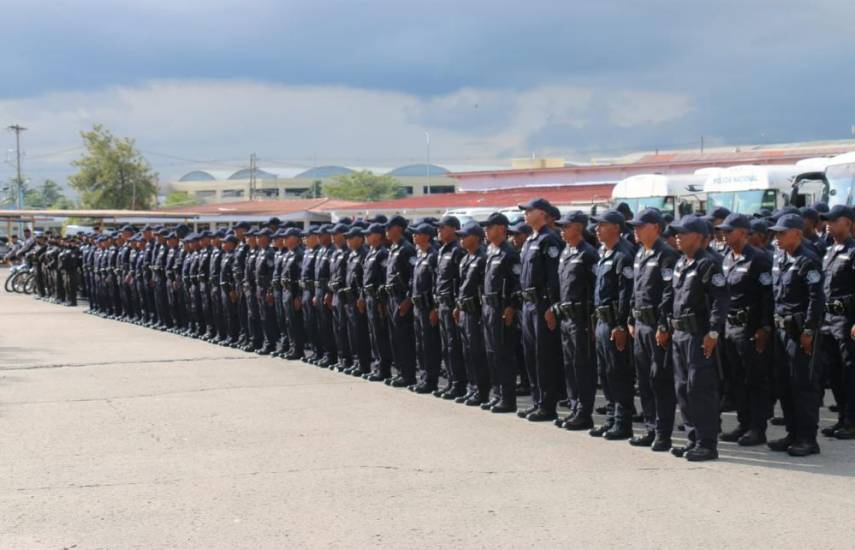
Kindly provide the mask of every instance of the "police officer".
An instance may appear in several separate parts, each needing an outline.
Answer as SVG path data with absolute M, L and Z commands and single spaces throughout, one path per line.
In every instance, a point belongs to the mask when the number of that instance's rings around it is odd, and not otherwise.
M 632 413 L 634 406 L 633 375 L 630 359 L 630 344 L 627 330 L 634 273 L 633 267 L 634 247 L 623 237 L 625 217 L 615 210 L 609 210 L 594 218 L 597 237 L 601 245 L 596 270 L 596 280 L 594 290 L 594 306 L 597 317 L 595 332 L 597 360 L 606 400 L 613 404 L 603 425 L 590 431 L 590 435 L 611 440 L 628 439 L 632 436 Z
M 689 443 L 684 447 L 672 448 L 673 455 L 692 461 L 704 461 L 718 458 L 717 439 L 719 428 L 719 378 L 713 354 L 724 326 L 728 306 L 726 281 L 719 264 L 704 245 L 704 241 L 709 235 L 709 227 L 706 221 L 694 215 L 687 215 L 671 225 L 678 232 L 677 243 L 682 255 L 674 268 L 673 281 L 674 290 L 672 325 L 673 329 L 672 344 L 674 372 L 677 399 L 684 418 Z
M 491 413 L 511 413 L 517 410 L 516 390 L 515 386 L 517 367 L 516 343 L 520 339 L 516 323 L 519 292 L 519 278 L 521 271 L 519 253 L 507 240 L 508 219 L 503 213 L 493 213 L 488 218 L 485 226 L 488 245 L 485 260 L 482 305 L 482 313 L 485 342 L 486 357 L 492 385 L 495 389 L 495 397 L 489 402 Z
M 411 281 L 416 252 L 412 244 L 403 237 L 408 224 L 406 219 L 401 216 L 392 216 L 386 225 L 386 237 L 390 244 L 386 269 L 385 289 L 389 335 L 394 365 L 397 370 L 397 376 L 387 381 L 388 385 L 395 387 L 408 387 L 415 384 L 415 340 L 411 293 Z
M 460 281 L 459 263 L 466 252 L 460 247 L 456 231 L 461 228 L 458 218 L 451 216 L 443 216 L 438 225 L 438 238 L 440 246 L 437 252 L 436 282 L 433 293 L 436 304 L 431 316 L 437 320 L 440 330 L 442 358 L 447 374 L 447 385 L 433 393 L 437 397 L 454 400 L 467 394 L 467 379 L 460 339 L 460 334 L 452 314 L 454 308 Z
M 547 224 L 549 213 L 553 211 L 553 206 L 546 199 L 536 198 L 518 207 L 525 212 L 525 221 L 532 229 L 532 233 L 526 240 L 521 253 L 520 291 L 523 303 L 521 313 L 522 343 L 526 368 L 533 387 L 533 405 L 528 409 L 517 412 L 519 416 L 534 422 L 551 421 L 557 418 L 556 409 L 561 391 L 561 353 L 560 336 L 557 329 L 547 326 L 546 313 L 559 300 L 558 261 L 563 244 Z
M 223 313 L 226 337 L 222 342 L 223 345 L 231 347 L 238 341 L 240 333 L 240 325 L 238 315 L 238 293 L 235 287 L 235 272 L 236 256 L 235 251 L 239 241 L 235 235 L 231 234 L 226 236 L 222 241 L 222 257 L 220 265 L 220 274 L 219 283 L 221 307 Z
M 371 340 L 366 312 L 366 302 L 364 298 L 363 265 L 367 250 L 362 226 L 353 225 L 345 235 L 349 250 L 344 284 L 338 294 L 346 309 L 348 345 L 352 356 L 352 367 L 344 372 L 355 376 L 367 377 L 371 375 Z
M 208 277 L 213 331 L 213 334 L 210 340 L 212 343 L 219 344 L 226 338 L 225 317 L 223 313 L 220 286 L 220 279 L 222 264 L 222 256 L 221 241 L 225 238 L 227 233 L 225 229 L 221 229 L 212 235 L 211 242 L 211 251 L 209 257 Z
M 837 205 L 821 217 L 827 222 L 827 232 L 833 240 L 823 260 L 824 280 L 824 291 L 826 304 L 817 351 L 822 359 L 825 371 L 830 377 L 832 390 L 838 409 L 838 421 L 833 425 L 823 429 L 823 434 L 840 439 L 855 439 L 855 241 L 852 237 L 853 222 L 855 213 L 851 207 Z
M 329 270 L 330 274 L 329 287 L 325 300 L 327 307 L 331 309 L 332 315 L 332 327 L 334 338 L 334 345 L 338 359 L 336 367 L 339 371 L 343 372 L 352 368 L 352 353 L 350 349 L 347 331 L 348 325 L 346 303 L 338 291 L 346 286 L 347 263 L 350 252 L 345 235 L 350 227 L 344 223 L 339 223 L 332 226 L 333 250 L 329 258 Z
M 315 260 L 315 270 L 314 274 L 315 290 L 312 301 L 317 321 L 317 355 L 321 356 L 316 361 L 317 366 L 324 368 L 334 367 L 338 361 L 333 323 L 332 297 L 329 286 L 331 275 L 331 262 L 335 247 L 332 242 L 332 225 L 326 224 L 318 229 L 319 245 Z
M 284 358 L 291 360 L 303 359 L 305 352 L 305 324 L 303 318 L 303 311 L 302 290 L 300 285 L 302 270 L 304 250 L 302 246 L 302 233 L 299 229 L 292 227 L 285 230 L 284 235 L 287 252 L 284 257 L 281 273 L 282 298 L 287 320 L 289 348 Z
M 469 406 L 478 406 L 489 402 L 490 394 L 490 378 L 487 366 L 482 325 L 481 297 L 485 262 L 482 244 L 484 231 L 476 221 L 466 223 L 457 233 L 461 240 L 461 246 L 467 253 L 460 262 L 460 285 L 455 308 L 453 315 L 460 331 L 464 362 L 466 366 L 469 385 L 467 394 L 454 401 Z
M 237 341 L 233 343 L 232 347 L 242 347 L 246 345 L 248 341 L 249 329 L 249 318 L 248 307 L 245 296 L 244 289 L 246 262 L 250 249 L 246 241 L 246 235 L 252 226 L 247 222 L 240 222 L 234 228 L 235 236 L 239 241 L 234 253 L 235 254 L 233 270 L 234 278 L 234 288 L 237 294 L 237 308 L 239 328 L 239 335 Z
M 570 413 L 565 419 L 556 419 L 556 425 L 574 431 L 594 428 L 592 417 L 596 388 L 596 370 L 592 357 L 594 353 L 591 321 L 596 267 L 598 256 L 597 251 L 583 238 L 589 217 L 580 211 L 573 211 L 560 218 L 558 223 L 565 246 L 559 258 L 559 292 L 560 301 L 553 306 L 547 317 L 547 325 L 558 325 L 561 334 L 564 375 Z
M 417 363 L 421 375 L 418 383 L 409 389 L 420 394 L 431 393 L 437 390 L 441 361 L 441 349 L 438 319 L 430 314 L 434 311 L 433 289 L 437 265 L 437 254 L 433 242 L 435 231 L 434 227 L 428 223 L 422 223 L 413 227 L 413 240 L 417 250 L 416 262 L 413 268 L 412 283 L 412 296 L 414 315 L 414 328 Z
M 362 311 L 366 312 L 372 351 L 372 374 L 362 376 L 371 381 L 384 381 L 390 378 L 391 374 L 392 353 L 389 341 L 389 331 L 387 327 L 387 309 L 383 299 L 385 291 L 388 250 L 384 243 L 385 231 L 383 226 L 378 223 L 372 223 L 365 231 L 369 249 L 363 259 L 363 287 L 361 296 L 357 299 L 357 307 Z
M 270 228 L 266 227 L 257 232 L 256 238 L 258 249 L 254 264 L 254 274 L 257 304 L 261 329 L 262 343 L 260 347 L 254 351 L 260 355 L 268 355 L 274 352 L 278 336 L 275 313 L 272 280 L 275 251 L 270 245 L 273 233 Z
M 723 348 L 719 350 L 731 370 L 731 391 L 736 405 L 738 425 L 734 430 L 720 434 L 719 439 L 723 441 L 736 442 L 742 446 L 760 445 L 766 442 L 765 433 L 770 410 L 770 344 L 773 321 L 773 307 L 771 265 L 771 256 L 748 243 L 751 221 L 744 215 L 732 213 L 717 227 L 725 233 L 727 247 L 722 266 L 730 299 L 723 344 Z
M 247 233 L 246 238 L 249 249 L 246 258 L 243 274 L 244 295 L 247 306 L 247 342 L 242 349 L 246 351 L 254 352 L 262 347 L 264 336 L 257 296 L 256 263 L 261 253 L 258 243 L 258 233 L 261 229 L 254 229 Z
M 671 363 L 669 319 L 672 315 L 673 291 L 673 270 L 679 256 L 676 250 L 667 245 L 661 237 L 664 221 L 660 212 L 653 208 L 644 208 L 629 224 L 634 227 L 635 239 L 639 246 L 633 265 L 633 293 L 629 303 L 631 313 L 629 330 L 633 340 L 633 355 L 638 381 L 638 386 L 647 433 L 643 436 L 631 438 L 630 444 L 634 446 L 650 446 L 655 452 L 668 451 L 671 447 L 671 436 L 673 431 L 676 402 L 673 371 Z
M 287 314 L 283 299 L 282 278 L 284 263 L 284 259 L 287 253 L 286 238 L 285 234 L 287 229 L 283 227 L 275 231 L 272 236 L 275 251 L 273 261 L 272 288 L 277 330 L 279 337 L 276 343 L 275 348 L 271 355 L 278 357 L 284 357 L 287 353 L 289 346 L 287 332 Z
M 313 304 L 315 285 L 315 262 L 320 249 L 317 227 L 311 227 L 305 232 L 304 237 L 305 250 L 301 267 L 300 284 L 302 291 L 303 317 L 306 340 L 307 345 L 312 348 L 313 352 L 311 356 L 304 355 L 303 361 L 312 363 L 322 360 L 321 349 L 319 343 L 318 332 L 317 311 Z

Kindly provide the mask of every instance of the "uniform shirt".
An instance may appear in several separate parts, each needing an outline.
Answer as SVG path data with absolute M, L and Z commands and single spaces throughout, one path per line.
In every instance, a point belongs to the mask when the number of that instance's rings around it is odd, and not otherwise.
M 151 280 L 153 274 L 150 268 L 155 258 L 157 244 L 155 238 L 146 243 L 143 254 L 143 276 L 147 282 Z
M 319 245 L 314 248 L 305 250 L 302 260 L 301 269 L 300 280 L 304 282 L 314 281 L 315 273 L 315 264 L 317 256 L 321 249 Z
M 819 258 L 823 258 L 827 252 L 828 247 L 825 242 L 821 239 L 819 235 L 804 235 L 803 243 L 809 246 L 812 250 Z
M 520 255 L 508 241 L 504 241 L 498 246 L 490 244 L 487 248 L 484 271 L 484 277 L 483 290 L 485 295 L 497 295 L 505 307 L 512 305 L 512 299 L 520 289 L 519 278 L 521 272 Z
M 249 246 L 245 243 L 241 242 L 234 251 L 234 264 L 232 269 L 234 277 L 234 282 L 236 287 L 241 288 L 245 274 L 246 259 L 249 252 Z
M 612 249 L 607 249 L 604 245 L 600 248 L 598 261 L 596 267 L 596 277 L 594 289 L 594 304 L 596 308 L 611 306 L 615 317 L 614 322 L 616 326 L 626 326 L 630 311 L 629 307 L 633 286 L 634 272 L 633 263 L 634 250 L 632 244 L 621 238 Z
M 209 280 L 212 286 L 218 286 L 220 282 L 220 275 L 222 259 L 222 250 L 217 247 L 213 247 L 210 253 L 208 262 L 209 268 L 208 267 Z
M 219 284 L 222 289 L 226 291 L 230 291 L 234 283 L 234 272 L 236 260 L 235 250 L 228 252 L 224 250 L 221 255 Z
M 329 268 L 330 274 L 330 281 L 329 285 L 331 290 L 334 291 L 345 287 L 347 268 L 347 262 L 350 252 L 346 245 L 339 247 L 334 247 L 332 254 L 330 256 Z
M 417 296 L 425 300 L 424 308 L 428 308 L 432 307 L 432 296 L 435 280 L 438 261 L 437 258 L 437 253 L 434 248 L 430 247 L 426 250 L 418 250 L 412 276 L 412 296 Z
M 275 249 L 269 246 L 263 248 L 259 248 L 255 258 L 254 267 L 254 277 L 257 289 L 260 291 L 267 291 L 271 290 L 272 276 L 273 274 Z
M 651 250 L 647 250 L 642 246 L 638 248 L 633 261 L 633 292 L 630 302 L 630 309 L 655 308 L 658 325 L 663 328 L 667 327 L 666 320 L 671 318 L 672 314 L 673 294 L 673 271 L 680 255 L 660 238 L 654 244 Z
M 589 308 L 593 302 L 594 288 L 596 277 L 596 268 L 598 261 L 598 254 L 595 248 L 582 239 L 576 246 L 566 246 L 559 257 L 559 270 L 560 298 L 561 302 L 582 304 Z
M 367 249 L 364 245 L 355 250 L 351 250 L 348 256 L 346 264 L 345 287 L 350 289 L 353 296 L 361 296 L 363 291 L 363 262 L 367 253 Z
M 800 314 L 805 315 L 804 324 L 805 328 L 816 329 L 821 319 L 824 306 L 822 267 L 819 258 L 802 242 L 792 255 L 786 252 L 776 255 L 772 270 L 775 307 L 775 314 L 782 316 Z
M 855 283 L 855 239 L 850 237 L 840 244 L 833 244 L 828 248 L 822 263 L 824 274 L 824 282 L 823 289 L 826 301 L 830 303 L 843 298 L 845 302 L 854 302 L 846 305 L 846 312 L 842 315 L 835 315 L 826 311 L 823 324 L 845 330 L 855 321 Z
M 363 287 L 372 287 L 376 290 L 386 282 L 386 272 L 388 253 L 388 249 L 382 245 L 375 248 L 370 247 L 363 259 Z
M 326 247 L 319 247 L 318 251 L 315 258 L 315 266 L 314 279 L 318 290 L 326 291 L 331 277 L 331 265 L 332 255 L 335 251 L 335 246 L 331 244 Z
M 256 287 L 255 269 L 256 259 L 259 253 L 259 248 L 250 248 L 246 257 L 243 274 L 245 283 L 248 284 L 249 291 L 254 292 Z
M 411 291 L 411 283 L 413 270 L 416 260 L 416 251 L 414 246 L 408 241 L 402 238 L 399 242 L 393 244 L 389 249 L 388 260 L 386 266 L 386 285 L 395 285 L 396 297 L 408 297 Z
M 437 252 L 437 269 L 435 289 L 434 292 L 435 296 L 449 295 L 456 296 L 459 285 L 459 266 L 461 259 L 467 254 L 460 246 L 458 241 L 454 240 L 453 242 L 442 245 Z
M 284 291 L 288 291 L 294 294 L 299 292 L 299 283 L 301 275 L 304 255 L 305 252 L 303 246 L 297 246 L 292 250 L 288 250 L 285 254 L 282 261 L 283 265 L 280 279 L 282 283 L 282 287 Z
M 197 261 L 198 263 L 197 272 L 200 283 L 208 284 L 210 279 L 210 262 L 211 248 L 207 247 L 198 251 L 198 257 Z
M 520 286 L 522 290 L 535 290 L 539 298 L 545 298 L 547 305 L 551 305 L 558 301 L 559 297 L 558 266 L 558 260 L 564 245 L 554 232 L 545 227 L 538 232 L 534 232 L 524 242 L 521 253 L 521 259 Z
M 692 259 L 684 255 L 676 263 L 672 282 L 674 287 L 673 308 L 673 318 L 677 319 L 692 315 L 700 322 L 707 325 L 708 330 L 722 332 L 724 328 L 728 307 L 728 296 L 726 286 L 726 279 L 722 271 L 721 265 L 707 249 L 698 251 Z
M 177 247 L 169 247 L 167 254 L 166 262 L 165 267 L 165 274 L 169 280 L 174 279 L 176 271 L 176 264 L 181 250 Z
M 479 248 L 476 252 L 467 254 L 460 262 L 460 280 L 459 297 L 462 298 L 480 297 L 484 277 L 485 259 L 485 255 L 483 249 Z
M 771 258 L 768 254 L 750 245 L 746 245 L 740 255 L 735 255 L 732 250 L 728 251 L 723 260 L 722 269 L 726 279 L 729 296 L 729 310 L 732 311 L 750 309 L 749 326 L 769 328 L 773 326 L 773 310 Z

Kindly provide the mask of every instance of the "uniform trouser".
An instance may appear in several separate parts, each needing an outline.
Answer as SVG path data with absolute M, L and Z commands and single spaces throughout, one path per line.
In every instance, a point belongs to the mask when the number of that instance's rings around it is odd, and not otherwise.
M 515 400 L 515 387 L 517 364 L 517 358 L 515 350 L 518 334 L 513 323 L 509 326 L 505 324 L 502 308 L 485 304 L 482 307 L 483 328 L 486 357 L 491 384 L 498 387 L 500 396 L 508 400 Z
M 350 300 L 345 305 L 348 327 L 347 331 L 349 347 L 353 362 L 364 373 L 371 372 L 372 340 L 369 334 L 368 316 L 364 313 L 360 313 L 357 308 L 354 300 Z
M 304 330 L 306 342 L 313 350 L 316 355 L 318 352 L 317 336 L 318 332 L 316 309 L 312 304 L 313 292 L 307 290 L 303 290 L 302 295 L 302 305 Z
M 203 327 L 207 334 L 212 334 L 215 332 L 214 321 L 214 312 L 212 308 L 212 284 L 203 281 L 200 285 L 201 309 Z
M 414 324 L 413 319 L 414 315 L 412 306 L 405 315 L 399 315 L 399 307 L 404 300 L 398 296 L 389 296 L 387 302 L 389 338 L 391 345 L 393 363 L 398 372 L 399 376 L 407 380 L 415 380 L 416 368 Z
M 149 313 L 147 298 L 146 297 L 148 293 L 147 288 L 147 284 L 141 276 L 135 283 L 137 289 L 138 305 L 139 308 L 138 313 L 138 318 L 142 320 L 147 320 Z
M 841 423 L 847 426 L 855 426 L 855 341 L 851 337 L 847 328 L 851 325 L 851 321 L 844 326 L 830 327 L 826 326 L 819 337 L 820 339 L 816 346 L 816 353 L 820 354 L 817 359 L 822 359 L 824 369 L 830 380 L 831 389 L 838 407 L 838 416 Z
M 274 306 L 279 337 L 277 344 L 277 351 L 283 351 L 287 350 L 288 344 L 288 326 L 287 313 L 285 308 L 285 304 L 283 300 L 284 292 L 279 288 L 274 288 Z
M 333 310 L 325 304 L 325 299 L 326 291 L 318 289 L 315 294 L 314 298 L 316 303 L 314 305 L 318 328 L 317 339 L 319 346 L 318 352 L 332 362 L 337 362 L 337 352 L 335 344 L 335 337 L 333 325 Z
M 242 282 L 236 285 L 238 318 L 239 328 L 239 340 L 249 340 L 249 336 L 250 332 L 249 327 L 249 313 Z
M 288 338 L 290 346 L 290 353 L 295 355 L 302 356 L 304 352 L 305 340 L 305 327 L 303 317 L 303 310 L 294 308 L 294 301 L 298 296 L 290 290 L 285 290 L 282 294 L 283 305 L 287 318 L 287 324 Z
M 273 348 L 277 343 L 279 336 L 277 329 L 275 311 L 272 292 L 263 287 L 256 290 L 256 297 L 259 314 L 260 327 L 262 332 L 262 340 L 264 348 Z
M 205 325 L 202 310 L 202 298 L 200 285 L 197 283 L 192 286 L 192 299 L 194 315 L 194 321 L 195 321 L 193 329 L 196 334 L 199 335 L 203 334 L 205 330 Z
M 566 389 L 572 412 L 581 417 L 590 417 L 593 413 L 596 391 L 596 367 L 592 360 L 592 356 L 594 352 L 592 337 L 587 319 L 570 319 L 562 319 L 560 326 Z
M 212 318 L 212 323 L 218 338 L 223 339 L 227 336 L 225 317 L 223 310 L 219 283 L 212 283 L 210 286 L 210 298 Z
M 442 359 L 449 378 L 449 385 L 458 388 L 464 388 L 467 384 L 466 368 L 464 363 L 460 338 L 460 334 L 457 326 L 455 325 L 452 313 L 453 307 L 446 305 L 440 305 L 438 309 L 440 334 L 441 340 Z
M 483 333 L 481 310 L 471 312 L 460 310 L 459 317 L 459 323 L 462 347 L 470 389 L 484 395 L 489 394 L 490 376 L 486 358 L 486 354 Z
M 352 355 L 348 338 L 348 325 L 346 305 L 344 300 L 336 292 L 333 296 L 332 301 L 332 318 L 334 338 L 335 344 L 337 351 L 339 362 L 346 366 L 350 366 L 352 361 Z
M 719 428 L 719 374 L 713 357 L 705 358 L 703 351 L 703 333 L 694 334 L 682 331 L 674 331 L 672 338 L 672 346 L 675 388 L 678 403 L 685 422 L 688 437 L 690 441 L 695 441 L 704 448 L 713 449 L 717 448 L 717 439 Z
M 414 321 L 415 349 L 418 367 L 424 383 L 434 385 L 438 382 L 441 361 L 439 328 L 430 323 L 430 308 L 414 307 Z
M 264 338 L 261 322 L 260 312 L 258 305 L 258 301 L 255 296 L 255 291 L 250 287 L 245 287 L 243 292 L 245 301 L 247 306 L 247 335 L 248 343 L 257 346 L 261 346 Z
M 37 294 L 41 297 L 44 297 L 46 294 L 45 281 L 45 277 L 44 268 L 39 265 L 37 265 L 35 269 L 35 277 Z
M 146 312 L 148 321 L 157 321 L 157 315 L 155 299 L 155 291 L 153 282 L 153 279 L 149 279 L 145 281 L 144 292 L 146 307 Z
M 57 269 L 56 274 L 56 298 L 60 301 L 66 301 L 65 276 L 65 272 L 60 269 Z
M 561 393 L 561 348 L 559 331 L 549 329 L 544 318 L 545 311 L 549 306 L 543 301 L 539 299 L 537 303 L 527 302 L 523 305 L 521 322 L 523 347 L 526 367 L 532 384 L 532 396 L 534 404 L 543 409 L 554 412 Z
M 388 375 L 390 372 L 392 360 L 392 354 L 389 341 L 389 331 L 387 325 L 387 313 L 382 313 L 380 309 L 381 303 L 378 299 L 371 297 L 366 297 L 365 300 L 372 354 L 372 367 L 376 369 L 379 374 Z
M 172 322 L 168 301 L 167 292 L 167 282 L 164 278 L 156 277 L 155 280 L 155 292 L 157 316 L 160 323 L 167 326 L 171 326 Z
M 765 432 L 770 414 L 770 378 L 769 373 L 772 342 L 768 340 L 765 351 L 761 354 L 757 352 L 754 339 L 755 329 L 750 327 L 739 327 L 727 324 L 723 349 L 719 350 L 730 370 L 730 392 L 737 409 L 737 417 L 740 428 Z
M 647 430 L 668 437 L 672 434 L 674 425 L 676 402 L 674 375 L 670 350 L 670 343 L 664 347 L 659 346 L 655 339 L 657 328 L 636 320 L 633 352 L 644 419 Z
M 220 300 L 222 305 L 223 315 L 225 322 L 227 338 L 233 342 L 238 340 L 240 333 L 240 322 L 238 317 L 239 309 L 237 292 L 233 301 L 230 291 L 227 287 L 221 287 L 220 292 Z
M 818 427 L 819 411 L 822 395 L 820 367 L 814 355 L 807 355 L 802 349 L 799 336 L 795 336 L 782 329 L 775 329 L 776 337 L 774 353 L 774 366 L 777 371 L 777 382 L 787 433 L 797 439 L 811 440 L 815 439 Z
M 595 330 L 597 360 L 602 379 L 606 380 L 610 395 L 610 402 L 614 403 L 614 411 L 610 413 L 609 424 L 613 420 L 615 424 L 625 428 L 631 426 L 634 401 L 634 377 L 633 368 L 630 362 L 630 347 L 632 343 L 627 335 L 626 348 L 622 351 L 617 349 L 616 344 L 611 340 L 612 327 L 603 320 L 598 320 Z
M 172 314 L 175 328 L 185 328 L 187 323 L 186 304 L 184 298 L 184 293 L 182 283 L 177 280 L 169 281 L 169 291 L 170 307 Z
M 76 272 L 70 271 L 65 273 L 64 280 L 66 301 L 71 305 L 77 306 L 77 295 L 78 291 L 77 286 L 77 276 Z
M 133 308 L 131 290 L 130 285 L 125 282 L 126 273 L 121 276 L 119 280 L 119 290 L 122 307 L 125 316 L 131 316 L 134 310 Z

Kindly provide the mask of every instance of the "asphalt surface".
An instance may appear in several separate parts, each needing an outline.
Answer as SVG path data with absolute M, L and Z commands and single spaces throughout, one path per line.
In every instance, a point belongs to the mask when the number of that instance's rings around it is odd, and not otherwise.
M 802 459 L 722 443 L 720 461 L 696 464 L 665 455 L 521 420 L 512 415 L 497 415 L 294 362 L 256 356 L 194 340 L 83 314 L 83 307 L 68 308 L 0 292 L 0 549 L 315 548 L 694 548 L 852 548 L 855 532 L 851 514 L 855 499 L 855 443 L 821 439 L 822 455 Z M 825 424 L 834 416 L 823 408 Z

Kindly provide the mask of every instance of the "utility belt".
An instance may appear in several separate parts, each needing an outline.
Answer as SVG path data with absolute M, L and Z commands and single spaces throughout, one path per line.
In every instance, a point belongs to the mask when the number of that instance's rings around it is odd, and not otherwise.
M 392 297 L 397 297 L 401 295 L 402 291 L 396 281 L 388 284 L 382 285 L 383 290 L 384 290 L 386 295 Z
M 706 329 L 706 322 L 702 321 L 700 317 L 696 314 L 692 313 L 678 317 L 674 317 L 671 321 L 671 325 L 674 330 L 690 333 L 697 333 Z
M 775 314 L 774 319 L 774 323 L 776 328 L 784 331 L 791 336 L 795 337 L 800 335 L 805 327 L 804 328 L 805 315 L 801 313 L 795 313 L 797 314 L 785 315 L 781 315 Z
M 615 307 L 612 303 L 607 305 L 595 307 L 595 311 L 597 318 L 605 323 L 610 325 L 614 324 L 617 320 L 617 312 Z
M 480 297 L 483 304 L 494 308 L 500 309 L 504 306 L 505 301 L 502 295 L 498 293 L 492 293 L 488 294 L 484 294 Z
M 365 294 L 372 299 L 381 300 L 385 297 L 385 285 L 365 285 L 364 288 Z
M 520 295 L 523 302 L 532 304 L 536 305 L 539 301 L 546 300 L 547 296 L 542 292 L 538 291 L 537 287 L 530 287 L 520 291 Z
M 855 312 L 855 295 L 847 295 L 842 297 L 834 298 L 825 303 L 825 311 L 830 314 L 836 316 L 844 316 Z
M 430 295 L 413 295 L 412 298 L 413 303 L 418 309 L 423 310 L 431 308 L 431 299 Z
M 345 287 L 337 290 L 336 292 L 341 299 L 345 301 L 351 301 L 353 294 L 353 289 L 349 287 Z
M 745 327 L 749 325 L 751 314 L 750 308 L 743 308 L 729 311 L 726 317 L 728 325 L 735 327 Z
M 437 301 L 441 306 L 454 307 L 455 303 L 454 297 L 452 293 L 444 293 L 437 296 Z
M 587 316 L 589 309 L 586 304 L 579 302 L 563 302 L 556 305 L 555 310 L 559 319 L 564 320 L 564 319 L 571 320 L 585 320 Z
M 632 314 L 634 319 L 643 323 L 649 326 L 656 326 L 658 322 L 658 317 L 656 308 L 652 306 L 645 307 L 642 307 L 632 310 Z
M 315 284 L 313 280 L 301 280 L 299 284 L 300 288 L 305 291 L 313 292 L 315 287 Z
M 327 278 L 317 279 L 316 288 L 321 291 L 325 293 L 328 289 L 329 287 L 329 281 L 331 281 Z
M 456 305 L 458 309 L 469 314 L 479 312 L 480 306 L 479 300 L 477 296 L 473 296 L 469 297 L 462 297 L 458 299 Z

